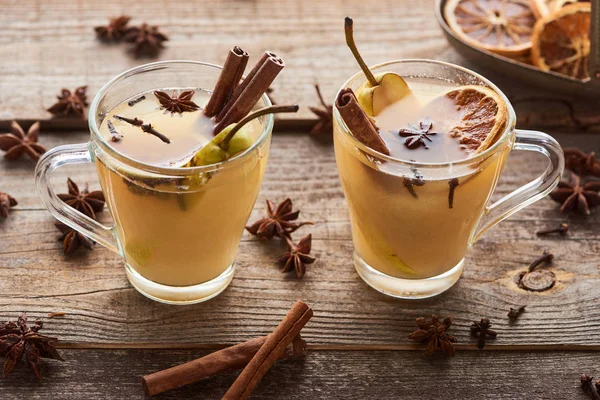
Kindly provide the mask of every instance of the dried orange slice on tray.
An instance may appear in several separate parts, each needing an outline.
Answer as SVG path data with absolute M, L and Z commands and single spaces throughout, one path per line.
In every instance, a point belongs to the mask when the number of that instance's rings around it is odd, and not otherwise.
M 578 0 L 530 0 L 530 6 L 534 14 L 538 19 L 549 15 L 558 10 L 568 3 L 574 3 Z
M 536 20 L 527 0 L 449 0 L 446 4 L 444 12 L 447 23 L 460 39 L 472 45 L 501 55 L 512 57 L 527 53 L 531 48 L 531 33 Z
M 534 65 L 545 71 L 552 71 L 580 79 L 585 79 L 589 77 L 588 60 L 590 49 L 590 20 L 591 8 L 590 3 L 576 3 L 565 6 L 537 22 L 534 28 L 532 38 L 532 61 Z

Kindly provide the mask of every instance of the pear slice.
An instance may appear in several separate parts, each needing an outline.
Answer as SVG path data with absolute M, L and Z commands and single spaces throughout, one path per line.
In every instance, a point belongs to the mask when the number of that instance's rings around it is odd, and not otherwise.
M 410 93 L 410 89 L 404 79 L 397 74 L 390 72 L 382 73 L 375 76 L 370 70 L 364 61 L 358 50 L 354 40 L 353 29 L 353 20 L 347 16 L 345 19 L 345 30 L 346 42 L 367 79 L 367 81 L 356 90 L 356 95 L 359 103 L 366 113 L 370 116 L 376 116 L 386 107 L 398 101 Z
M 297 112 L 299 108 L 298 105 L 289 105 L 287 106 L 273 106 L 262 108 L 251 113 L 237 123 L 231 124 L 226 127 L 220 132 L 209 142 L 203 146 L 185 166 L 188 167 L 201 166 L 215 164 L 227 160 L 232 156 L 241 152 L 249 148 L 253 143 L 247 131 L 242 130 L 243 126 L 254 119 L 264 115 L 269 114 L 288 112 Z

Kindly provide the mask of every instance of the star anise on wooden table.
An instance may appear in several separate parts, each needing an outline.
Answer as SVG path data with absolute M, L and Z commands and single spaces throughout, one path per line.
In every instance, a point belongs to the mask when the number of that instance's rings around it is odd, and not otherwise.
M 581 177 L 590 176 L 600 177 L 600 160 L 597 160 L 594 152 L 588 154 L 577 148 L 564 148 L 565 164 L 565 168 L 569 169 Z
M 274 236 L 282 237 L 288 237 L 295 231 L 302 226 L 307 225 L 312 225 L 312 222 L 302 222 L 300 223 L 292 222 L 298 219 L 300 210 L 293 211 L 292 199 L 288 198 L 276 207 L 271 200 L 267 200 L 267 217 L 258 220 L 251 225 L 246 227 L 248 232 L 262 239 L 270 239 Z
M 16 199 L 9 195 L 8 193 L 0 192 L 0 217 L 4 218 L 8 218 L 9 209 L 12 207 L 16 206 L 18 204 Z
M 80 191 L 77 184 L 76 184 L 69 178 L 67 179 L 68 193 L 66 194 L 58 194 L 58 197 L 68 205 L 83 213 L 92 219 L 96 218 L 96 212 L 103 211 L 105 200 L 103 192 L 100 190 L 89 192 L 87 183 L 84 190 Z
M 73 93 L 70 90 L 63 88 L 60 95 L 57 96 L 58 102 L 46 110 L 56 116 L 77 116 L 83 118 L 85 114 L 85 109 L 88 105 L 86 92 L 87 90 L 87 86 L 77 87 Z
M 558 186 L 550 193 L 550 197 L 557 202 L 562 203 L 560 211 L 564 213 L 577 211 L 585 215 L 590 215 L 590 208 L 600 205 L 600 180 L 591 180 L 581 185 L 581 178 L 575 174 L 570 174 L 568 180 L 559 182 Z
M 171 114 L 177 113 L 190 112 L 198 110 L 199 106 L 191 100 L 193 98 L 195 91 L 190 90 L 184 91 L 178 95 L 174 91 L 172 96 L 162 91 L 154 91 L 155 96 L 157 97 L 161 105 L 161 109 L 163 109 L 167 112 L 171 112 Z
M 141 56 L 145 55 L 150 56 L 156 56 L 163 47 L 163 42 L 168 40 L 168 37 L 164 34 L 160 32 L 158 26 L 151 26 L 144 22 L 141 26 L 129 28 L 124 37 L 125 42 L 132 43 L 133 45 L 133 51 L 136 56 Z
M 497 332 L 491 329 L 492 324 L 490 323 L 489 319 L 484 317 L 485 318 L 481 318 L 480 322 L 473 322 L 470 328 L 471 335 L 478 336 L 478 348 L 483 350 L 487 338 L 495 339 L 497 336 Z
M 5 324 L 0 324 L 0 355 L 5 358 L 3 373 L 4 378 L 9 375 L 24 355 L 27 363 L 38 379 L 41 379 L 41 357 L 64 361 L 54 346 L 58 339 L 38 334 L 43 326 L 42 321 L 36 321 L 33 327 L 28 328 L 26 314 L 22 314 L 16 322 L 9 322 Z
M 39 121 L 32 124 L 26 133 L 16 121 L 11 121 L 11 133 L 0 134 L 0 149 L 6 152 L 3 156 L 8 160 L 15 160 L 25 153 L 31 158 L 35 160 L 38 160 L 42 154 L 46 152 L 46 148 L 37 143 L 38 139 L 40 125 Z
M 108 25 L 104 26 L 96 26 L 94 29 L 97 35 L 98 39 L 105 42 L 116 42 L 121 40 L 124 36 L 127 30 L 127 26 L 131 18 L 130 16 L 123 15 L 118 17 L 111 17 Z
M 428 116 L 425 120 L 419 122 L 419 127 L 416 127 L 409 123 L 407 129 L 400 129 L 398 133 L 401 137 L 406 138 L 404 144 L 407 148 L 412 149 L 416 149 L 422 146 L 428 150 L 427 141 L 432 142 L 431 136 L 438 134 L 436 132 L 432 132 L 433 122 Z
M 322 141 L 331 142 L 333 138 L 333 109 L 332 105 L 326 103 L 323 97 L 318 84 L 315 84 L 315 88 L 321 105 L 320 107 L 308 107 L 318 118 L 318 120 L 311 130 L 310 135 L 314 138 Z
M 56 222 L 55 226 L 62 234 L 57 241 L 63 241 L 63 251 L 64 255 L 69 255 L 75 252 L 79 247 L 83 247 L 89 250 L 93 250 L 93 241 L 82 234 L 66 225 L 61 222 Z
M 452 317 L 446 317 L 442 321 L 438 315 L 432 315 L 430 319 L 420 317 L 416 319 L 416 323 L 419 329 L 411 333 L 408 337 L 411 340 L 426 344 L 425 351 L 425 355 L 431 355 L 437 351 L 438 351 L 448 356 L 455 356 L 455 349 L 454 344 L 458 340 L 453 336 L 448 334 L 447 331 L 451 325 L 453 320 Z
M 298 244 L 294 243 L 290 237 L 285 237 L 289 250 L 278 257 L 278 262 L 283 265 L 282 272 L 286 272 L 295 271 L 298 279 L 302 278 L 306 271 L 306 265 L 314 263 L 316 258 L 309 256 L 311 249 L 312 234 L 308 234 L 300 240 Z

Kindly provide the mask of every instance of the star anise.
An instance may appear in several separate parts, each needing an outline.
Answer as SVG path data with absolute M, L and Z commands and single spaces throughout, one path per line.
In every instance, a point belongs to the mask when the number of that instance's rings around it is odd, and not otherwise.
M 416 319 L 416 323 L 419 329 L 411 333 L 408 337 L 411 340 L 426 344 L 425 353 L 427 355 L 431 355 L 437 351 L 449 356 L 455 356 L 455 349 L 454 344 L 457 341 L 455 337 L 447 333 L 448 328 L 451 326 L 453 320 L 452 317 L 447 317 L 442 320 L 435 314 L 429 319 L 422 317 Z
M 283 265 L 282 272 L 289 272 L 293 270 L 295 271 L 298 278 L 302 278 L 306 271 L 306 264 L 311 264 L 317 259 L 309 255 L 311 250 L 312 234 L 308 234 L 300 240 L 298 244 L 295 244 L 291 238 L 286 236 L 286 240 L 289 250 L 278 257 L 278 262 Z
M 116 42 L 121 40 L 124 36 L 127 30 L 127 26 L 131 18 L 130 16 L 123 15 L 118 17 L 111 17 L 107 26 L 97 26 L 94 28 L 97 35 L 98 39 L 105 42 L 109 42 L 113 41 Z
M 80 191 L 77 185 L 68 177 L 67 183 L 68 187 L 68 194 L 58 194 L 58 197 L 68 205 L 76 209 L 94 220 L 96 217 L 95 213 L 103 210 L 105 200 L 103 192 L 101 190 L 90 192 L 89 191 L 87 183 L 84 190 Z
M 315 88 L 322 107 L 308 107 L 318 118 L 318 122 L 311 128 L 310 135 L 314 138 L 321 140 L 330 142 L 333 138 L 333 108 L 331 104 L 328 105 L 325 101 L 323 97 L 318 84 L 315 84 Z
M 249 233 L 257 236 L 262 239 L 270 239 L 274 236 L 282 237 L 288 237 L 292 233 L 302 226 L 307 225 L 312 225 L 312 222 L 303 222 L 299 223 L 291 222 L 297 220 L 300 210 L 292 211 L 293 206 L 291 199 L 288 198 L 276 207 L 272 201 L 267 200 L 267 210 L 268 216 L 258 220 L 251 225 L 246 227 Z
M 3 192 L 0 192 L 0 217 L 7 218 L 8 216 L 9 208 L 18 205 L 17 200 L 8 194 Z
M 590 208 L 600 205 L 600 180 L 592 180 L 582 185 L 580 177 L 575 174 L 571 174 L 570 179 L 566 181 L 559 182 L 558 187 L 550 193 L 550 197 L 557 202 L 562 203 L 560 211 L 565 213 L 573 211 L 577 211 L 586 215 L 590 215 Z
M 597 160 L 594 152 L 588 154 L 577 148 L 564 148 L 565 163 L 565 167 L 580 176 L 583 177 L 590 175 L 596 177 L 600 177 L 600 160 Z
M 93 241 L 77 231 L 64 224 L 60 222 L 56 222 L 55 226 L 63 235 L 59 237 L 58 241 L 63 241 L 63 252 L 65 256 L 71 254 L 80 247 L 83 247 L 92 250 L 93 246 Z
M 28 328 L 26 314 L 22 314 L 16 322 L 9 322 L 5 324 L 0 324 L 0 356 L 5 357 L 3 373 L 4 378 L 9 375 L 23 356 L 24 355 L 27 363 L 39 380 L 41 378 L 40 359 L 41 357 L 64 361 L 53 345 L 58 341 L 58 339 L 42 335 L 37 333 L 42 329 L 43 325 L 41 321 L 36 321 L 33 327 Z
M 182 92 L 178 97 L 174 91 L 172 96 L 162 91 L 154 91 L 155 96 L 157 97 L 161 105 L 161 109 L 165 109 L 165 113 L 167 112 L 171 112 L 171 114 L 178 113 L 189 112 L 194 111 L 199 109 L 199 107 L 196 103 L 191 100 L 193 98 L 195 91 L 191 90 Z
M 433 123 L 430 117 L 428 117 L 424 120 L 419 122 L 419 126 L 418 128 L 409 123 L 408 125 L 408 129 L 400 129 L 398 133 L 402 137 L 406 138 L 404 144 L 407 148 L 412 149 L 416 149 L 421 146 L 428 150 L 427 141 L 432 142 L 431 136 L 438 134 L 435 132 L 431 132 L 432 127 Z
M 470 328 L 471 335 L 478 336 L 478 348 L 483 349 L 485 345 L 486 338 L 488 337 L 494 340 L 497 336 L 497 332 L 490 329 L 492 325 L 489 320 L 490 319 L 483 317 L 485 318 L 481 318 L 480 322 L 473 322 Z
M 134 43 L 133 52 L 138 56 L 145 55 L 152 56 L 156 56 L 160 50 L 164 47 L 162 43 L 168 40 L 168 37 L 159 31 L 157 26 L 151 26 L 144 22 L 141 26 L 129 28 L 124 36 L 124 40 L 129 43 Z
M 60 95 L 57 96 L 58 102 L 46 110 L 54 115 L 69 116 L 73 115 L 75 116 L 84 117 L 85 113 L 85 109 L 88 105 L 86 92 L 87 90 L 87 86 L 82 86 L 75 89 L 73 93 L 70 90 L 63 88 Z
M 7 160 L 14 160 L 20 157 L 23 153 L 27 153 L 33 160 L 38 160 L 42 154 L 46 152 L 46 149 L 41 145 L 37 143 L 40 125 L 38 121 L 32 124 L 26 133 L 16 121 L 11 121 L 11 133 L 0 134 L 0 149 L 6 152 L 4 156 Z

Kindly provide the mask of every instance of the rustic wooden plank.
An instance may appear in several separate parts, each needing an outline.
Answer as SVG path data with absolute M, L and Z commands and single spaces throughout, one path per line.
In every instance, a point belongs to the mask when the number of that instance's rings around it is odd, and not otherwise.
M 330 399 L 350 398 L 371 399 L 391 398 L 412 399 L 439 398 L 441 392 L 443 398 L 472 399 L 587 399 L 579 385 L 579 374 L 584 373 L 594 375 L 598 374 L 597 352 L 458 352 L 454 359 L 426 358 L 414 352 L 380 351 L 376 352 L 356 351 L 310 351 L 305 360 L 291 360 L 279 362 L 270 370 L 254 391 L 253 399 L 305 399 L 309 398 Z M 44 379 L 40 382 L 36 381 L 23 363 L 0 386 L 0 396 L 13 399 L 16 394 L 27 399 L 74 399 L 89 398 L 120 399 L 125 398 L 138 399 L 145 398 L 141 382 L 142 375 L 172 366 L 205 355 L 206 351 L 144 350 L 61 350 L 66 362 L 45 361 L 43 367 Z M 238 373 L 228 373 L 158 395 L 155 399 L 219 399 L 235 379 Z
M 431 58 L 453 62 L 473 68 L 492 78 L 511 98 L 527 98 L 531 100 L 517 104 L 522 126 L 581 130 L 563 104 L 550 101 L 547 90 L 532 89 L 516 77 L 509 79 L 494 75 L 463 59 L 448 45 L 434 17 L 434 1 L 406 0 L 401 3 L 391 0 L 379 0 L 376 5 L 359 0 L 327 2 L 312 0 L 303 2 L 272 0 L 241 2 L 234 0 L 203 2 L 191 6 L 186 3 L 168 4 L 151 1 L 139 1 L 125 7 L 117 0 L 71 4 L 55 0 L 24 0 L 7 5 L 0 16 L 0 22 L 4 28 L 0 43 L 0 59 L 11 60 L 0 65 L 0 116 L 2 130 L 10 119 L 48 119 L 52 116 L 44 110 L 52 104 L 61 87 L 73 88 L 87 83 L 91 98 L 104 83 L 122 71 L 149 61 L 176 59 L 190 59 L 222 64 L 227 48 L 239 44 L 253 55 L 252 61 L 265 49 L 275 51 L 286 60 L 287 68 L 274 84 L 276 101 L 298 103 L 303 106 L 298 115 L 281 118 L 313 118 L 307 106 L 318 104 L 313 84 L 318 81 L 326 98 L 331 99 L 344 81 L 359 69 L 343 41 L 342 20 L 345 15 L 354 16 L 357 24 L 357 39 L 364 57 L 371 64 L 401 58 Z M 170 37 L 167 47 L 157 59 L 136 59 L 126 54 L 127 45 L 103 45 L 96 40 L 92 27 L 106 23 L 108 17 L 122 13 L 134 15 L 133 23 L 149 22 L 160 26 Z M 577 117 L 590 130 L 600 130 L 600 122 L 593 104 L 585 100 L 578 100 L 575 93 L 572 100 Z M 63 120 L 47 123 L 48 128 L 84 128 L 83 121 Z
M 253 335 L 265 334 L 271 331 L 296 297 L 304 299 L 315 308 L 315 316 L 306 329 L 306 337 L 316 345 L 345 345 L 406 346 L 410 344 L 406 337 L 414 328 L 414 317 L 433 313 L 450 314 L 456 317 L 454 332 L 462 344 L 473 344 L 467 330 L 471 320 L 488 315 L 501 333 L 495 346 L 532 345 L 594 345 L 600 342 L 600 317 L 598 279 L 600 218 L 598 212 L 589 219 L 569 217 L 572 231 L 566 239 L 536 238 L 535 231 L 567 220 L 554 203 L 546 199 L 515 215 L 484 236 L 473 248 L 469 255 L 464 276 L 454 289 L 435 299 L 413 302 L 394 300 L 367 287 L 354 271 L 351 259 L 352 245 L 347 211 L 337 176 L 332 149 L 315 143 L 307 137 L 292 134 L 274 136 L 267 174 L 252 218 L 262 215 L 264 198 L 280 199 L 289 194 L 303 211 L 302 217 L 318 223 L 310 229 L 314 234 L 314 251 L 319 259 L 301 282 L 280 274 L 272 259 L 283 250 L 277 242 L 261 245 L 246 233 L 241 244 L 236 277 L 228 291 L 208 303 L 185 307 L 166 306 L 143 298 L 127 283 L 119 257 L 100 247 L 89 253 L 81 252 L 70 258 L 63 258 L 51 216 L 42 207 L 33 190 L 33 164 L 25 160 L 12 164 L 0 160 L 0 185 L 22 202 L 0 226 L 0 321 L 26 310 L 35 318 L 53 311 L 67 311 L 68 317 L 53 320 L 47 327 L 49 333 L 61 337 L 64 341 L 93 347 L 119 343 L 169 346 L 234 343 Z M 516 287 L 514 277 L 545 249 L 551 249 L 556 255 L 555 271 L 559 279 L 557 287 L 545 293 L 528 293 Z M 544 166 L 541 159 L 520 155 L 513 158 L 498 189 L 504 194 L 525 182 Z M 58 172 L 54 181 L 64 191 L 66 176 L 70 174 L 78 181 L 96 181 L 93 168 L 84 170 Z M 43 136 L 48 146 L 86 140 L 86 133 Z M 528 303 L 528 311 L 514 326 L 508 323 L 506 313 L 510 306 Z M 76 324 L 82 327 L 77 332 L 72 329 Z M 593 139 L 581 143 L 594 145 Z

